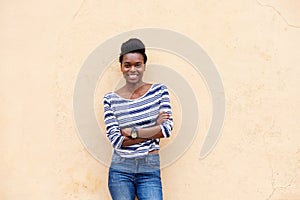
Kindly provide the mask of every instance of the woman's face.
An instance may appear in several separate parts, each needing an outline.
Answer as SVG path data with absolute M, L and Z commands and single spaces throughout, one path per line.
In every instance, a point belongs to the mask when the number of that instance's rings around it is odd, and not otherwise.
M 123 56 L 123 60 L 121 66 L 121 70 L 125 79 L 127 83 L 134 84 L 138 83 L 142 81 L 143 74 L 145 70 L 145 67 L 143 55 L 139 53 L 128 53 Z

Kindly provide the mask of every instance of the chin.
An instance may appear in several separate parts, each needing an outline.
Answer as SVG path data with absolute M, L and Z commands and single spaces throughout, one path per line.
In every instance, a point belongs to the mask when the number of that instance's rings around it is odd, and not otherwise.
M 141 80 L 126 80 L 126 82 L 132 84 L 136 84 L 141 82 Z

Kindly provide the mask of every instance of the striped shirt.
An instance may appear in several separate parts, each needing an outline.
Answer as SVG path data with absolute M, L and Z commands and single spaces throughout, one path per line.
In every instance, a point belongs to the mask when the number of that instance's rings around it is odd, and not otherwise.
M 151 127 L 156 125 L 156 120 L 159 114 L 164 111 L 170 115 L 169 119 L 160 125 L 163 135 L 166 138 L 170 136 L 173 128 L 173 121 L 171 108 L 168 89 L 164 84 L 158 83 L 160 84 L 153 84 L 147 92 L 142 96 L 136 99 L 126 99 L 113 92 L 105 94 L 104 99 L 104 119 L 106 127 L 106 134 L 114 149 L 120 156 L 129 158 L 142 157 L 148 154 L 149 151 L 160 149 L 159 143 L 160 139 L 154 139 L 145 141 L 138 144 L 122 147 L 122 144 L 125 137 L 121 135 L 121 129 L 129 127 L 144 128 Z

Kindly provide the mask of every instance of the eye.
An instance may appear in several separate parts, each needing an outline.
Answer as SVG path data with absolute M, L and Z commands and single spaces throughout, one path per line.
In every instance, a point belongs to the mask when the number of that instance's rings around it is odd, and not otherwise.
M 137 68 L 141 68 L 142 67 L 142 63 L 137 63 L 136 66 Z
M 126 62 L 123 66 L 126 68 L 129 68 L 131 66 L 127 63 Z

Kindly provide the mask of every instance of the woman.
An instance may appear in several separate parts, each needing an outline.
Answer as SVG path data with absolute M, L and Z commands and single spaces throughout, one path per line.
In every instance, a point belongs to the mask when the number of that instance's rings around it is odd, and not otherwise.
M 139 39 L 133 38 L 122 44 L 119 60 L 121 67 L 121 71 L 126 82 L 124 86 L 114 92 L 107 93 L 104 97 L 104 117 L 106 128 L 107 136 L 114 149 L 111 165 L 109 171 L 109 175 L 108 186 L 113 200 L 134 200 L 135 196 L 140 200 L 146 199 L 149 200 L 162 200 L 162 187 L 160 174 L 159 145 L 160 138 L 166 138 L 170 136 L 173 126 L 173 122 L 168 90 L 164 84 L 153 84 L 147 83 L 142 80 L 146 65 L 147 59 L 145 52 L 145 46 Z

